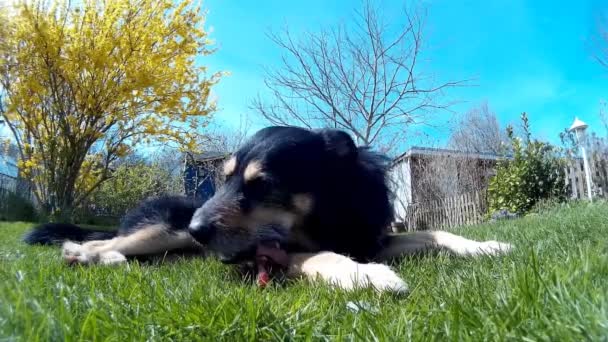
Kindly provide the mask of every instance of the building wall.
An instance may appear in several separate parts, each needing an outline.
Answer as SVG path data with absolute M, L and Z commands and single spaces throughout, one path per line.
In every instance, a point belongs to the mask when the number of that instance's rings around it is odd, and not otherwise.
M 393 166 L 390 171 L 391 185 L 394 196 L 395 221 L 401 221 L 405 215 L 406 207 L 412 204 L 438 200 L 486 188 L 496 166 L 496 160 L 485 160 L 473 158 L 457 158 L 449 156 L 442 156 L 412 155 Z
M 405 215 L 405 208 L 412 203 L 411 170 L 409 161 L 406 160 L 397 164 L 390 170 L 389 174 L 391 181 L 391 189 L 393 192 L 394 198 L 393 202 L 395 213 L 395 220 L 401 221 Z

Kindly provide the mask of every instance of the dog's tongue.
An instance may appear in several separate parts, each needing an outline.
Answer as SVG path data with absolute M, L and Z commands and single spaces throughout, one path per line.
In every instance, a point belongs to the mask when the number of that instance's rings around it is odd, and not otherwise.
M 281 249 L 278 243 L 276 243 L 271 246 L 260 244 L 257 247 L 256 254 L 257 278 L 258 286 L 265 287 L 270 280 L 270 268 L 274 265 L 280 267 L 287 267 L 288 261 L 287 253 Z

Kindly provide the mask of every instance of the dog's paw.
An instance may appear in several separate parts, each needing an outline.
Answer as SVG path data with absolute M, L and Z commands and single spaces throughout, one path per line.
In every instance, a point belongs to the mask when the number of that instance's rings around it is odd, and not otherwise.
M 116 251 L 109 251 L 107 252 L 101 253 L 99 256 L 99 262 L 100 264 L 109 265 L 119 264 L 127 262 L 127 258 L 122 254 Z
M 62 252 L 63 259 L 70 265 L 79 264 L 85 265 L 94 264 L 99 264 L 110 265 L 123 263 L 127 261 L 126 257 L 122 254 L 116 251 L 96 252 L 86 246 L 88 245 L 82 245 L 69 241 L 63 243 Z
M 90 256 L 86 252 L 82 245 L 69 241 L 63 242 L 62 251 L 62 256 L 65 261 L 70 265 L 77 264 L 90 264 L 91 260 Z
M 508 243 L 491 240 L 489 241 L 481 242 L 479 247 L 476 253 L 483 255 L 497 255 L 504 254 L 509 252 L 513 249 L 513 245 Z
M 387 265 L 374 263 L 365 264 L 356 262 L 346 256 L 331 252 L 323 252 L 312 255 L 310 254 L 299 254 L 291 255 L 290 264 L 288 274 L 290 276 L 304 275 L 312 280 L 320 279 L 333 286 L 347 290 L 351 290 L 361 288 L 373 288 L 379 292 L 385 292 L 404 293 L 408 291 L 406 283 Z
M 65 241 L 62 247 L 62 254 L 63 258 L 68 264 L 72 265 L 79 264 L 86 265 L 100 263 L 107 263 L 102 260 L 102 254 L 99 253 L 92 250 L 85 245 L 78 244 L 70 241 Z M 117 257 L 113 255 L 109 255 L 105 258 L 108 260 L 114 259 Z
M 358 271 L 354 278 L 356 285 L 361 285 L 373 288 L 380 292 L 407 293 L 408 289 L 407 285 L 389 266 L 382 264 L 371 263 L 369 264 L 358 264 Z
M 335 270 L 333 274 L 329 275 L 326 280 L 331 284 L 346 290 L 350 290 L 364 288 L 374 288 L 376 291 L 381 292 L 406 293 L 408 290 L 407 284 L 391 269 L 387 265 L 371 263 L 369 264 L 363 264 L 352 262 L 352 264 Z

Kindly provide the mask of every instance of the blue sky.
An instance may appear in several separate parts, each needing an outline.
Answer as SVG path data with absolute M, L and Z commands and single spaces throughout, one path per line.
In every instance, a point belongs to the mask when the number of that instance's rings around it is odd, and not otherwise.
M 472 86 L 452 90 L 448 94 L 451 99 L 459 103 L 451 108 L 457 112 L 463 112 L 486 101 L 497 114 L 501 123 L 506 124 L 517 120 L 521 112 L 526 111 L 530 117 L 534 132 L 538 137 L 555 142 L 560 131 L 571 123 L 575 115 L 587 122 L 600 133 L 605 134 L 599 119 L 599 101 L 608 98 L 608 70 L 603 69 L 593 60 L 590 42 L 596 32 L 599 1 L 500 0 L 477 1 L 427 0 L 428 12 L 426 31 L 425 73 L 431 73 L 440 80 L 473 79 Z M 339 23 L 348 17 L 358 1 L 293 0 L 289 1 L 268 0 L 264 1 L 206 0 L 205 6 L 208 10 L 207 25 L 213 28 L 212 38 L 217 42 L 218 53 L 201 60 L 213 70 L 225 70 L 231 72 L 215 89 L 220 111 L 216 114 L 217 124 L 228 129 L 239 126 L 239 121 L 246 117 L 252 124 L 253 130 L 266 124 L 248 108 L 251 99 L 264 90 L 263 66 L 277 66 L 281 54 L 280 50 L 270 42 L 266 35 L 269 30 L 277 30 L 287 24 L 293 33 L 318 30 L 321 26 Z M 403 5 L 403 1 L 386 1 L 382 2 L 389 20 Z M 438 143 L 445 142 L 446 133 L 439 131 L 432 136 Z

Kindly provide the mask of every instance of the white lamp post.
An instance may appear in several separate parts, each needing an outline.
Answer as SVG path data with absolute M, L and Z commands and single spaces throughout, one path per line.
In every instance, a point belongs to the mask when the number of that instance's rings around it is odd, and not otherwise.
M 592 182 L 591 175 L 589 166 L 584 145 L 585 136 L 585 132 L 588 126 L 587 124 L 575 117 L 575 119 L 573 123 L 569 129 L 569 131 L 575 133 L 577 142 L 580 148 L 583 160 L 588 196 L 590 201 L 592 201 L 592 190 L 591 192 Z

